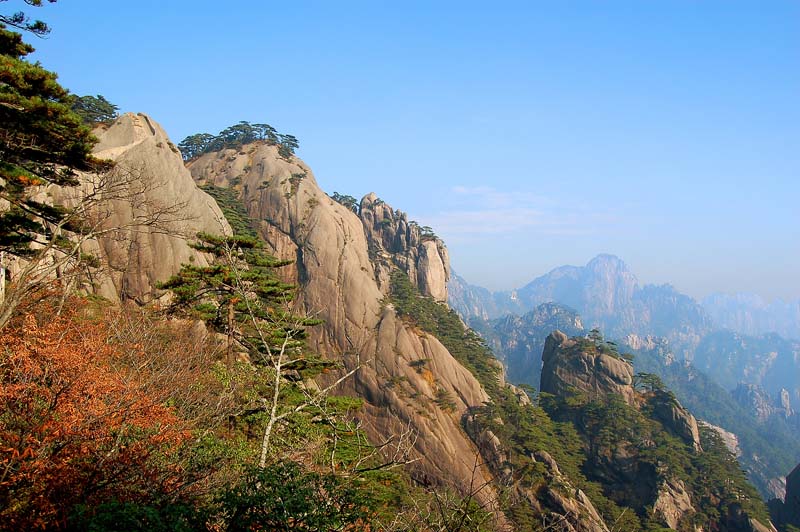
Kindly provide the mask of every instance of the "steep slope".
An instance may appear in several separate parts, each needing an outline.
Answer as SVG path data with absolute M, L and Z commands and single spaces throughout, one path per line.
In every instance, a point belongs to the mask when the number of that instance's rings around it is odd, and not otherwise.
M 756 417 L 759 405 L 763 408 L 765 402 L 763 398 L 755 405 L 751 402 L 743 405 L 727 390 L 720 385 L 708 374 L 687 363 L 675 363 L 667 342 L 647 342 L 635 337 L 628 337 L 623 343 L 629 347 L 635 355 L 634 364 L 637 371 L 658 374 L 682 402 L 699 418 L 734 434 L 738 439 L 740 450 L 739 460 L 748 473 L 748 477 L 765 498 L 783 497 L 784 489 L 783 473 L 800 459 L 800 431 L 789 424 L 783 414 L 760 419 Z M 753 398 L 749 391 L 754 385 L 742 385 L 741 393 L 750 402 Z
M 276 147 L 257 142 L 237 149 L 205 154 L 189 164 L 192 175 L 200 184 L 234 188 L 260 233 L 278 257 L 296 260 L 290 277 L 301 285 L 300 301 L 305 311 L 325 321 L 313 334 L 311 344 L 319 353 L 342 362 L 347 370 L 360 366 L 359 372 L 345 382 L 342 391 L 363 398 L 365 403 L 359 414 L 365 430 L 376 444 L 411 432 L 414 477 L 425 483 L 449 485 L 463 491 L 466 486 L 486 486 L 477 496 L 486 503 L 495 500 L 487 469 L 475 466 L 478 449 L 461 428 L 461 418 L 468 409 L 487 401 L 486 392 L 470 372 L 460 365 L 435 337 L 428 335 L 401 319 L 391 304 L 386 304 L 391 269 L 403 271 L 421 292 L 444 300 L 449 266 L 446 253 L 439 239 L 427 238 L 401 214 L 369 195 L 362 200 L 362 217 L 326 196 L 319 188 L 309 168 L 301 160 L 280 158 Z
M 781 530 L 787 530 L 791 527 L 800 528 L 800 465 L 798 465 L 786 476 L 786 491 L 785 498 L 781 499 L 778 498 L 770 500 L 769 505 L 772 516 Z
M 753 488 L 746 481 L 735 459 L 713 431 L 699 428 L 695 418 L 656 377 L 641 375 L 635 379 L 632 364 L 617 353 L 616 347 L 595 334 L 592 338 L 569 338 L 558 330 L 547 338 L 543 355 L 542 392 L 550 394 L 546 400 L 546 409 L 554 420 L 571 422 L 579 433 L 587 459 L 582 469 L 588 478 L 602 484 L 605 495 L 620 505 L 633 509 L 647 527 L 660 522 L 674 529 L 692 526 L 712 530 L 771 530 L 765 506 Z
M 720 384 L 731 390 L 735 388 L 739 382 L 758 385 L 765 389 L 770 398 L 770 403 L 780 403 L 780 397 L 785 389 L 787 408 L 797 410 L 800 405 L 800 342 L 785 339 L 775 334 L 768 334 L 756 337 L 747 336 L 727 331 L 718 331 L 704 337 L 697 348 L 694 364 L 699 368 L 713 374 Z
M 98 127 L 94 132 L 99 141 L 93 151 L 97 157 L 114 161 L 115 165 L 110 177 L 83 176 L 84 183 L 103 179 L 111 183 L 100 188 L 106 200 L 102 207 L 103 228 L 114 228 L 87 245 L 85 251 L 96 256 L 103 267 L 86 280 L 87 288 L 113 301 L 133 300 L 144 304 L 163 294 L 155 286 L 178 271 L 182 263 L 206 264 L 205 256 L 188 245 L 198 232 L 221 233 L 229 232 L 230 228 L 215 200 L 199 189 L 184 166 L 181 156 L 160 125 L 144 114 L 125 113 L 110 125 Z M 75 189 L 54 189 L 48 191 L 55 202 L 69 203 L 74 197 Z M 78 193 L 86 193 L 84 185 Z

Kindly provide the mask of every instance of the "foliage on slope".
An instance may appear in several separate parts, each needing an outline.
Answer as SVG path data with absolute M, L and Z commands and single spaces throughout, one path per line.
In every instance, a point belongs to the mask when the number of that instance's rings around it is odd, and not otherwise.
M 491 402 L 473 413 L 482 427 L 494 431 L 510 454 L 510 464 L 515 472 L 515 481 L 523 484 L 535 492 L 544 486 L 547 480 L 542 465 L 531 461 L 529 457 L 535 451 L 545 451 L 551 454 L 576 487 L 582 488 L 613 522 L 623 513 L 614 503 L 604 497 L 598 485 L 588 482 L 579 469 L 585 458 L 576 443 L 579 438 L 569 423 L 554 423 L 543 409 L 533 404 L 522 404 L 510 388 L 501 386 L 499 380 L 500 366 L 483 340 L 471 329 L 466 328 L 456 313 L 445 304 L 421 295 L 402 272 L 396 270 L 391 277 L 391 301 L 400 315 L 406 317 L 422 330 L 436 336 L 457 360 L 473 373 L 491 397 Z M 524 501 L 508 495 L 505 499 L 505 510 L 519 528 L 535 530 L 541 526 L 541 516 Z
M 299 146 L 297 138 L 292 135 L 279 133 L 269 124 L 256 123 L 252 124 L 245 120 L 224 129 L 216 135 L 205 133 L 199 133 L 188 136 L 177 145 L 185 161 L 192 160 L 203 154 L 231 148 L 239 149 L 246 144 L 258 141 L 277 146 L 280 156 L 287 159 L 293 156 L 295 151 Z
M 638 370 L 658 374 L 684 405 L 702 419 L 736 434 L 742 451 L 741 461 L 748 471 L 750 479 L 764 496 L 769 493 L 768 479 L 784 475 L 800 461 L 800 440 L 797 429 L 790 426 L 782 419 L 772 418 L 762 425 L 732 398 L 730 393 L 704 373 L 691 366 L 676 364 L 665 365 L 659 356 L 641 350 L 636 356 L 634 364 Z
M 651 387 L 641 393 L 639 408 L 629 406 L 616 396 L 591 401 L 579 395 L 565 398 L 546 396 L 530 404 L 520 400 L 511 388 L 499 386 L 497 365 L 491 352 L 474 332 L 466 328 L 454 312 L 445 305 L 421 296 L 401 271 L 392 276 L 392 301 L 398 312 L 423 330 L 436 336 L 458 360 L 475 374 L 490 394 L 492 401 L 472 413 L 483 429 L 492 430 L 508 452 L 508 467 L 513 473 L 513 484 L 540 493 L 550 480 L 543 464 L 530 459 L 538 450 L 551 454 L 573 486 L 584 491 L 602 514 L 605 521 L 619 530 L 661 530 L 665 525 L 654 515 L 652 505 L 661 480 L 675 478 L 684 481 L 699 510 L 684 522 L 685 527 L 702 524 L 713 528 L 740 510 L 762 522 L 768 522 L 766 508 L 755 490 L 746 480 L 735 459 L 714 432 L 703 429 L 701 436 L 704 452 L 694 453 L 692 446 L 674 434 L 652 415 L 656 401 L 675 401 L 670 391 L 659 387 L 659 379 L 644 379 Z M 541 526 L 548 510 L 533 508 L 527 501 L 518 499 L 508 491 L 505 500 L 505 509 L 516 525 L 534 530 Z M 590 349 L 630 361 L 631 356 L 619 354 L 614 343 L 604 341 L 597 331 L 577 341 L 576 349 Z M 620 467 L 620 454 L 634 456 L 635 466 L 627 480 Z M 642 493 L 642 475 L 650 475 L 650 485 Z

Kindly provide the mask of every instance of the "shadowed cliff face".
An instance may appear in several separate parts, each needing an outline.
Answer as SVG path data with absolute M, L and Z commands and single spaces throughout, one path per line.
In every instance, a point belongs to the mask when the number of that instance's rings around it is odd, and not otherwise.
M 312 329 L 311 347 L 333 359 L 341 360 L 348 370 L 360 364 L 362 368 L 343 385 L 342 391 L 363 398 L 365 403 L 359 414 L 367 432 L 376 443 L 410 429 L 421 436 L 415 440 L 414 456 L 420 460 L 413 465 L 414 476 L 424 482 L 449 485 L 460 489 L 489 482 L 489 473 L 483 468 L 474 469 L 478 450 L 461 427 L 461 419 L 469 407 L 480 405 L 489 398 L 475 378 L 449 354 L 439 341 L 404 322 L 384 299 L 388 291 L 388 274 L 393 265 L 405 271 L 422 292 L 441 300 L 446 298 L 445 283 L 450 272 L 446 251 L 438 239 L 425 237 L 400 214 L 370 195 L 362 200 L 362 217 L 328 197 L 318 186 L 310 169 L 300 159 L 282 160 L 274 146 L 253 144 L 234 150 L 206 154 L 187 165 L 197 182 L 235 188 L 259 231 L 278 257 L 296 260 L 291 276 L 302 287 L 299 300 L 308 313 L 324 320 L 324 324 Z M 445 408 L 436 402 L 437 394 L 452 397 L 452 405 Z M 488 486 L 478 497 L 488 502 L 495 498 Z
M 376 277 L 383 292 L 387 292 L 392 267 L 398 267 L 408 274 L 410 280 L 417 286 L 421 293 L 443 302 L 448 301 L 447 284 L 450 278 L 449 256 L 446 248 L 441 240 L 414 222 L 409 222 L 405 213 L 393 209 L 371 192 L 363 198 L 360 205 L 359 214 L 365 230 L 372 258 L 376 268 Z

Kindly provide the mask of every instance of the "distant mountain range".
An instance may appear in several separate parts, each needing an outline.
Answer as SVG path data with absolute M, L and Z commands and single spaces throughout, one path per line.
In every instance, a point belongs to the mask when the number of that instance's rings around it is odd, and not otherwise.
M 789 335 L 798 321 L 796 306 L 779 302 L 768 305 L 752 296 L 712 296 L 701 303 L 668 285 L 642 285 L 624 262 L 612 255 L 598 255 L 584 267 L 562 266 L 516 290 L 496 293 L 470 284 L 453 273 L 449 286 L 449 303 L 472 327 L 480 332 L 506 367 L 509 381 L 539 386 L 544 340 L 553 329 L 560 329 L 570 335 L 586 335 L 593 327 L 637 355 L 637 370 L 658 373 L 695 412 L 708 421 L 736 433 L 745 439 L 743 460 L 762 493 L 781 494 L 780 474 L 797 456 L 800 447 L 787 443 L 800 434 L 800 342 L 766 330 L 779 329 Z M 767 441 L 784 442 L 776 447 Z
M 465 317 L 477 316 L 486 319 L 492 319 L 507 314 L 523 314 L 546 302 L 555 302 L 574 309 L 581 317 L 587 329 L 598 328 L 609 337 L 623 337 L 629 334 L 661 336 L 667 338 L 676 354 L 689 359 L 703 336 L 713 329 L 711 318 L 701 305 L 692 298 L 678 292 L 670 285 L 641 285 L 625 263 L 614 255 L 599 255 L 583 267 L 563 266 L 535 279 L 518 290 L 494 293 L 465 283 L 463 279 L 454 275 L 450 285 L 450 305 Z
M 453 274 L 449 285 L 449 304 L 462 315 L 492 319 L 508 314 L 524 314 L 542 303 L 554 301 L 576 309 L 581 315 L 589 328 L 596 326 L 609 333 L 624 330 L 628 333 L 644 332 L 665 336 L 685 326 L 685 333 L 724 329 L 751 336 L 774 333 L 789 339 L 800 339 L 800 301 L 786 302 L 779 299 L 767 304 L 759 295 L 744 293 L 732 295 L 716 293 L 698 301 L 679 292 L 669 284 L 659 285 L 646 284 L 641 285 L 624 261 L 613 255 L 601 254 L 589 261 L 586 266 L 561 266 L 515 290 L 492 292 L 484 288 L 470 284 L 457 274 Z
M 741 333 L 751 335 L 757 335 L 769 333 L 775 333 L 787 338 L 800 339 L 800 300 L 792 302 L 785 302 L 779 299 L 768 304 L 759 296 L 752 294 L 741 293 L 736 295 L 714 294 L 704 299 L 702 304 L 715 323 L 722 327 Z

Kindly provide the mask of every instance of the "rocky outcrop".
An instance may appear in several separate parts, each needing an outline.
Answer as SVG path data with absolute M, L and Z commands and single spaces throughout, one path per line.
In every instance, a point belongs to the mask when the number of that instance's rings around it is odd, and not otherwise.
M 769 397 L 767 392 L 761 387 L 755 384 L 739 383 L 732 393 L 735 400 L 742 406 L 749 410 L 760 421 L 765 421 L 778 412 L 773 402 Z
M 301 286 L 299 301 L 308 313 L 324 320 L 324 324 L 311 330 L 310 344 L 317 352 L 342 362 L 346 369 L 360 368 L 339 391 L 358 396 L 365 401 L 358 413 L 363 428 L 376 443 L 401 433 L 418 434 L 410 455 L 417 460 L 410 468 L 414 477 L 423 483 L 448 485 L 462 490 L 471 485 L 486 486 L 477 497 L 491 505 L 495 499 L 488 470 L 474 467 L 479 450 L 462 429 L 461 418 L 469 408 L 480 405 L 489 398 L 478 382 L 435 338 L 418 330 L 399 318 L 391 304 L 385 304 L 386 277 L 375 253 L 404 268 L 425 292 L 440 299 L 447 297 L 443 288 L 449 271 L 446 252 L 437 239 L 426 239 L 400 214 L 381 203 L 371 194 L 362 203 L 362 212 L 372 223 L 364 224 L 357 214 L 322 193 L 310 169 L 298 158 L 282 159 L 274 146 L 258 143 L 234 150 L 205 154 L 188 166 L 197 181 L 236 189 L 247 211 L 276 255 L 296 261 L 290 275 Z
M 789 391 L 785 388 L 781 388 L 779 395 L 779 408 L 783 416 L 788 418 L 796 414 L 793 409 Z
M 97 257 L 103 266 L 86 280 L 86 288 L 115 302 L 127 300 L 146 303 L 163 294 L 155 286 L 177 272 L 184 263 L 207 264 L 206 256 L 190 247 L 189 243 L 199 231 L 216 234 L 230 233 L 230 228 L 214 199 L 199 189 L 184 165 L 180 154 L 160 125 L 144 114 L 125 113 L 109 126 L 101 126 L 94 132 L 99 141 L 93 150 L 96 157 L 114 161 L 115 167 L 108 176 L 81 175 L 82 185 L 78 190 L 52 188 L 46 192 L 56 203 L 70 204 L 77 194 L 86 194 L 89 189 L 99 190 L 106 201 L 95 215 L 103 219 L 101 229 L 108 228 L 100 237 L 87 243 L 83 251 Z
M 422 293 L 440 301 L 447 301 L 447 284 L 450 278 L 450 268 L 448 252 L 442 240 L 435 236 L 429 228 L 422 228 L 413 221 L 409 221 L 406 213 L 394 209 L 371 192 L 361 200 L 359 211 L 376 268 L 376 276 L 383 291 L 388 292 L 389 277 L 393 268 L 398 267 L 403 270 Z
M 696 452 L 701 450 L 699 430 L 697 422 L 693 415 L 681 405 L 677 401 L 674 397 L 668 394 L 659 393 L 652 403 L 654 417 L 661 421 L 666 428 L 692 445 Z
M 721 427 L 702 421 L 698 421 L 698 425 L 701 425 L 715 431 L 719 435 L 729 452 L 738 458 L 742 455 L 742 451 L 739 445 L 739 439 L 735 434 L 726 430 Z
M 621 342 L 634 351 L 644 351 L 656 356 L 661 363 L 665 366 L 669 366 L 676 362 L 675 356 L 670 348 L 669 341 L 665 338 L 650 335 L 642 336 L 634 334 L 627 334 Z
M 554 303 L 545 303 L 522 316 L 511 315 L 495 320 L 492 324 L 491 330 L 485 336 L 494 353 L 504 362 L 507 368 L 509 380 L 516 383 L 525 383 L 539 389 L 542 364 L 542 355 L 546 338 L 554 330 L 558 329 L 569 335 L 583 335 L 583 326 L 580 317 L 573 311 Z
M 560 331 L 555 331 L 547 337 L 542 357 L 543 363 L 541 382 L 541 391 L 562 397 L 566 397 L 575 391 L 587 394 L 591 398 L 603 397 L 616 393 L 629 405 L 634 405 L 636 393 L 633 386 L 633 368 L 630 362 L 618 357 L 593 349 L 584 348 L 577 341 L 570 339 Z
M 683 481 L 676 479 L 670 479 L 662 482 L 659 487 L 657 497 L 653 506 L 653 511 L 662 518 L 669 527 L 678 530 L 678 524 L 685 515 L 693 513 L 696 510 L 692 504 L 690 496 L 685 487 Z
M 561 473 L 556 462 L 547 451 L 537 451 L 531 459 L 535 462 L 541 462 L 545 467 L 548 481 L 543 493 L 539 496 L 552 514 L 549 519 L 548 526 L 553 526 L 553 530 L 563 530 L 571 532 L 610 532 L 608 527 L 591 501 L 582 490 L 574 488 L 568 478 Z M 530 493 L 531 503 L 536 501 Z

